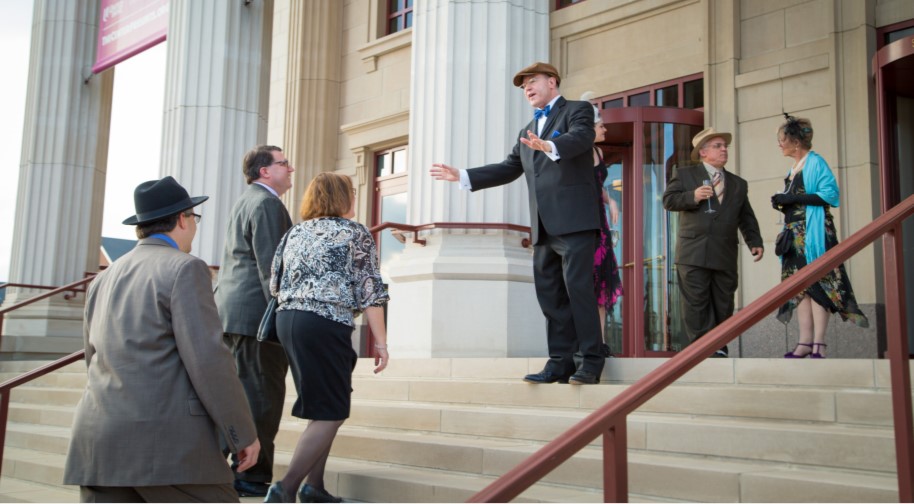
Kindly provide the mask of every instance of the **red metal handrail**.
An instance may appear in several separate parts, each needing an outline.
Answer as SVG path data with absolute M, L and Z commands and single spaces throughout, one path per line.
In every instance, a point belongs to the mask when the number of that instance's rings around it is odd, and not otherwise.
M 22 375 L 0 383 L 0 472 L 2 472 L 3 455 L 5 446 L 5 438 L 7 427 L 10 397 L 13 388 L 26 383 L 79 360 L 83 359 L 85 355 L 85 350 L 80 350 L 69 355 L 35 369 Z
M 413 233 L 413 242 L 422 246 L 426 244 L 427 240 L 419 238 L 419 231 L 423 231 L 433 229 L 470 229 L 493 230 L 509 230 L 527 233 L 528 237 L 521 240 L 521 247 L 528 248 L 531 244 L 531 227 L 506 223 L 449 222 L 438 222 L 415 225 L 411 225 L 399 223 L 394 223 L 385 221 L 368 229 L 372 234 L 387 229 L 395 229 Z
M 508 502 L 553 470 L 599 436 L 604 435 L 604 502 L 628 502 L 626 419 L 628 415 L 724 345 L 734 339 L 791 298 L 884 234 L 883 248 L 888 352 L 890 358 L 899 498 L 901 502 L 914 502 L 914 419 L 912 407 L 907 340 L 905 336 L 903 266 L 901 260 L 901 222 L 914 213 L 914 196 L 911 196 L 762 296 L 628 388 L 472 497 L 468 502 Z
M 2 472 L 2 464 L 9 409 L 10 394 L 13 388 L 33 380 L 83 358 L 85 354 L 85 350 L 80 350 L 67 356 L 6 381 L 0 384 L 0 472 Z M 52 287 L 29 284 L 12 283 L 0 284 L 0 288 L 11 287 L 52 289 L 50 291 L 33 297 L 0 310 L 0 329 L 2 329 L 3 320 L 6 313 L 23 307 L 63 292 L 71 291 L 73 295 L 67 294 L 65 299 L 71 299 L 77 292 L 85 292 L 85 286 L 95 278 L 96 273 L 86 273 L 86 278 L 60 287 Z
M 96 274 L 87 272 L 85 278 L 69 284 L 60 287 L 56 287 L 41 286 L 29 284 L 9 283 L 5 284 L 0 287 L 15 287 L 32 288 L 53 289 L 48 292 L 36 296 L 2 309 L 0 309 L 0 343 L 2 343 L 2 331 L 5 314 L 9 312 L 29 305 L 60 293 L 70 291 L 64 298 L 68 300 L 73 298 L 78 292 L 85 292 L 85 286 L 93 280 Z

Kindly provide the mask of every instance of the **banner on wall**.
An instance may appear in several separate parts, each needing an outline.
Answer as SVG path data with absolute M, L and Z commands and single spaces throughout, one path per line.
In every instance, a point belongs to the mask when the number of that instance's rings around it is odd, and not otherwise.
M 97 46 L 97 57 L 92 69 L 92 73 L 99 73 L 112 66 L 164 41 L 167 35 L 169 0 L 102 0 L 101 5 Z

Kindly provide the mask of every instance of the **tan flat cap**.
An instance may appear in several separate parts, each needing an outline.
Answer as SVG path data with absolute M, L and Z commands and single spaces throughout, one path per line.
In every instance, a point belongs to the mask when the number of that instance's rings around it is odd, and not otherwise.
M 692 161 L 699 161 L 699 151 L 704 144 L 706 142 L 712 138 L 717 137 L 722 137 L 727 144 L 730 144 L 732 140 L 732 135 L 727 132 L 716 132 L 712 126 L 703 130 L 693 137 L 692 143 L 693 147 L 691 154 Z
M 531 75 L 542 74 L 556 78 L 556 84 L 560 86 L 561 78 L 555 67 L 550 64 L 541 62 L 537 62 L 521 70 L 514 76 L 513 81 L 514 86 L 518 87 L 522 84 L 525 77 Z

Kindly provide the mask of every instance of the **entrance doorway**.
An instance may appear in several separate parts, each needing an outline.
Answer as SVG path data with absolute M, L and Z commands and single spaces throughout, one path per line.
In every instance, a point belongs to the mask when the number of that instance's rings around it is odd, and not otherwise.
M 651 357 L 670 356 L 689 344 L 681 321 L 678 279 L 674 262 L 678 222 L 678 214 L 665 211 L 662 206 L 662 195 L 675 167 L 690 165 L 691 140 L 704 126 L 703 111 L 665 107 L 628 107 L 602 110 L 601 115 L 607 130 L 606 139 L 600 146 L 603 151 L 607 174 L 604 191 L 619 204 L 618 242 L 613 246 L 622 277 L 623 293 L 604 322 L 608 341 L 613 354 L 619 357 Z
M 892 41 L 877 51 L 874 59 L 877 105 L 882 211 L 886 211 L 914 193 L 914 104 L 914 58 L 914 22 L 909 22 L 904 26 L 887 34 Z M 914 269 L 909 262 L 904 269 L 904 277 L 906 297 L 907 333 L 910 347 L 914 349 Z M 902 223 L 902 257 L 914 257 L 914 219 L 909 218 Z

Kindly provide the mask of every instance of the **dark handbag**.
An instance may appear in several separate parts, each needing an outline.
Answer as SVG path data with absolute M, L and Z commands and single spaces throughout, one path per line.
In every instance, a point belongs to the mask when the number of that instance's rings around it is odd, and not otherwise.
M 276 297 L 271 296 L 259 325 L 256 337 L 259 342 L 263 343 L 280 344 L 277 333 L 276 326 L 276 311 L 278 306 L 278 302 Z M 285 244 L 283 239 L 283 246 L 279 253 L 281 260 L 277 275 L 281 283 L 284 266 L 282 256 Z
M 790 229 L 785 227 L 777 236 L 775 242 L 775 254 L 778 256 L 782 256 L 786 254 L 790 249 L 793 238 L 793 234 Z

